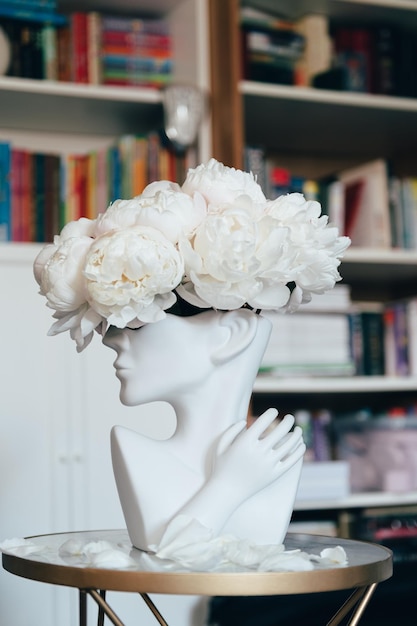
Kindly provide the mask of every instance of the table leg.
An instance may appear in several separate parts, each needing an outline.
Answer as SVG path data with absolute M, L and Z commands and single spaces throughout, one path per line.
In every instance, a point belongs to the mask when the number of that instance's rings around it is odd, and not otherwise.
M 163 626 L 168 626 L 167 622 L 166 622 L 157 608 L 148 595 L 148 594 L 144 593 L 140 593 L 141 596 L 159 623 Z
M 124 626 L 123 622 L 122 622 L 107 603 L 104 597 L 98 592 L 94 589 L 87 589 L 86 591 L 96 602 L 100 608 L 104 613 L 110 620 L 114 626 Z
M 97 625 L 98 626 L 104 626 L 104 611 L 102 607 L 100 605 L 99 607 Z M 105 602 L 106 595 L 106 591 L 104 590 L 100 590 L 100 595 L 103 599 Z
M 369 602 L 372 595 L 376 589 L 377 583 L 374 583 L 368 586 L 356 589 L 326 625 L 327 626 L 336 626 L 340 624 L 344 617 L 346 617 L 350 611 L 353 611 L 347 626 L 357 626 Z
M 80 588 L 79 593 L 79 622 L 80 626 L 87 626 L 87 600 L 86 591 Z

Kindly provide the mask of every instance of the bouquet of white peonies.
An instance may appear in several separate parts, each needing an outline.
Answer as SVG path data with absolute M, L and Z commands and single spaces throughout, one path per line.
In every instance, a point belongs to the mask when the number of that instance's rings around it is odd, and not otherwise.
M 44 246 L 34 262 L 34 275 L 56 320 L 48 333 L 52 335 L 69 331 L 80 352 L 88 345 L 95 330 L 103 334 L 109 325 L 134 328 L 163 319 L 167 312 L 182 314 L 178 303 L 184 302 L 196 309 L 230 310 L 247 307 L 257 310 L 293 311 L 313 294 L 328 291 L 341 278 L 338 269 L 341 258 L 350 243 L 349 238 L 340 236 L 337 228 L 330 225 L 318 202 L 305 200 L 302 194 L 292 193 L 268 201 L 253 175 L 224 165 L 213 159 L 189 171 L 182 186 L 167 180 L 150 183 L 138 197 L 126 200 L 117 200 L 94 220 L 84 218 L 68 223 L 49 245 Z

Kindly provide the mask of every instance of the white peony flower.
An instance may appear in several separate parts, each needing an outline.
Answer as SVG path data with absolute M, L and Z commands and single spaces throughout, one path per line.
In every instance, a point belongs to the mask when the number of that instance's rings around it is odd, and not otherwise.
M 202 164 L 194 169 L 190 169 L 182 186 L 182 190 L 187 194 L 192 195 L 196 192 L 202 194 L 208 203 L 216 206 L 233 202 L 238 197 L 242 195 L 247 195 L 256 203 L 261 203 L 265 202 L 265 196 L 259 184 L 257 183 L 253 174 L 225 166 L 214 159 L 210 159 L 207 164 Z
M 162 232 L 166 238 L 176 244 L 183 237 L 190 237 L 201 222 L 205 218 L 207 210 L 205 201 L 201 194 L 195 192 L 192 197 L 182 192 L 177 184 L 169 189 L 158 190 L 154 196 L 149 195 L 152 190 L 156 190 L 158 183 L 156 182 L 148 186 L 144 191 L 141 197 L 142 209 L 137 223 L 141 225 L 154 227 Z
M 185 259 L 186 281 L 177 290 L 180 296 L 187 301 L 197 306 L 228 310 L 236 309 L 248 304 L 254 308 L 279 308 L 285 305 L 289 298 L 290 292 L 286 285 L 288 281 L 287 263 L 284 254 L 287 229 L 282 227 L 267 215 L 260 213 L 249 197 L 241 196 L 232 204 L 208 214 L 206 219 L 200 225 L 192 241 L 181 242 L 180 249 Z M 271 268 L 275 269 L 273 285 L 270 276 Z M 281 270 L 279 264 L 279 260 L 283 260 Z
M 56 310 L 64 313 L 78 309 L 88 299 L 82 272 L 87 252 L 92 242 L 91 238 L 82 236 L 82 237 L 66 239 L 54 250 L 45 263 L 40 276 L 40 292 L 47 297 L 48 306 Z
M 303 292 L 303 301 L 310 299 L 312 293 L 320 294 L 334 287 L 335 282 L 341 279 L 338 269 L 340 260 L 351 241 L 348 237 L 339 237 L 338 228 L 328 226 L 328 216 L 321 215 L 321 208 L 319 203 L 315 201 L 306 201 L 302 195 L 298 193 L 284 195 L 266 204 L 266 212 L 281 224 L 288 228 L 288 249 L 292 251 L 292 259 L 288 254 L 288 259 L 292 265 L 290 278 Z
M 143 324 L 160 320 L 165 316 L 164 311 L 175 303 L 176 297 L 173 291 L 182 279 L 184 267 L 182 258 L 174 245 L 159 231 L 153 228 L 142 226 L 136 226 L 131 228 L 118 231 L 113 231 L 96 239 L 89 250 L 87 255 L 84 272 L 89 301 L 92 307 L 112 325 L 122 328 L 127 326 L 138 327 Z
M 69 238 L 56 237 L 54 241 L 58 242 L 62 239 L 59 245 L 54 244 L 46 246 L 35 261 L 35 275 L 40 285 L 40 293 L 47 298 L 47 306 L 55 310 L 54 316 L 58 321 L 51 326 L 48 335 L 54 335 L 68 330 L 71 336 L 76 342 L 79 351 L 85 348 L 92 339 L 94 329 L 103 321 L 101 316 L 91 309 L 87 301 L 87 294 L 83 271 L 86 255 L 91 245 L 92 241 L 91 237 L 82 236 Z M 69 233 L 71 229 L 67 229 L 64 237 Z
M 140 196 L 126 200 L 119 199 L 110 204 L 106 211 L 97 217 L 94 235 L 95 238 L 114 230 L 122 230 L 134 226 L 137 222 L 141 209 Z
M 156 181 L 146 187 L 141 195 L 129 200 L 117 200 L 109 206 L 106 212 L 98 217 L 94 235 L 99 236 L 113 230 L 120 230 L 139 225 L 152 227 L 161 231 L 171 242 L 176 243 L 181 237 L 190 236 L 206 215 L 206 204 L 204 198 L 199 194 L 195 193 L 192 197 L 182 192 L 178 184 L 167 181 Z

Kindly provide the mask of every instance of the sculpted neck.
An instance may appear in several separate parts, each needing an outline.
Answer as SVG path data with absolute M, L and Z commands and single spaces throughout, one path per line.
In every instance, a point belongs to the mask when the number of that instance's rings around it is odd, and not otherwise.
M 177 428 L 170 441 L 176 448 L 179 454 L 181 450 L 187 451 L 188 460 L 191 454 L 195 465 L 200 465 L 202 461 L 205 468 L 209 462 L 220 436 L 230 426 L 238 421 L 247 419 L 248 412 L 253 386 L 266 344 L 264 338 L 256 338 L 259 345 L 257 350 L 246 351 L 237 358 L 214 369 L 211 375 L 199 384 L 176 391 L 175 396 L 169 399 L 177 415 Z

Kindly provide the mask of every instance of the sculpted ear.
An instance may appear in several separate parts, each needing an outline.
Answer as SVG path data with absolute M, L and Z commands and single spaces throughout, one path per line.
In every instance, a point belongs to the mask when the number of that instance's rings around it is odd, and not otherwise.
M 225 362 L 236 356 L 247 348 L 252 342 L 256 335 L 258 324 L 257 315 L 247 309 L 240 309 L 227 312 L 221 316 L 219 323 L 224 338 L 224 330 L 228 331 L 225 339 L 214 348 L 211 357 L 213 363 L 217 365 Z

